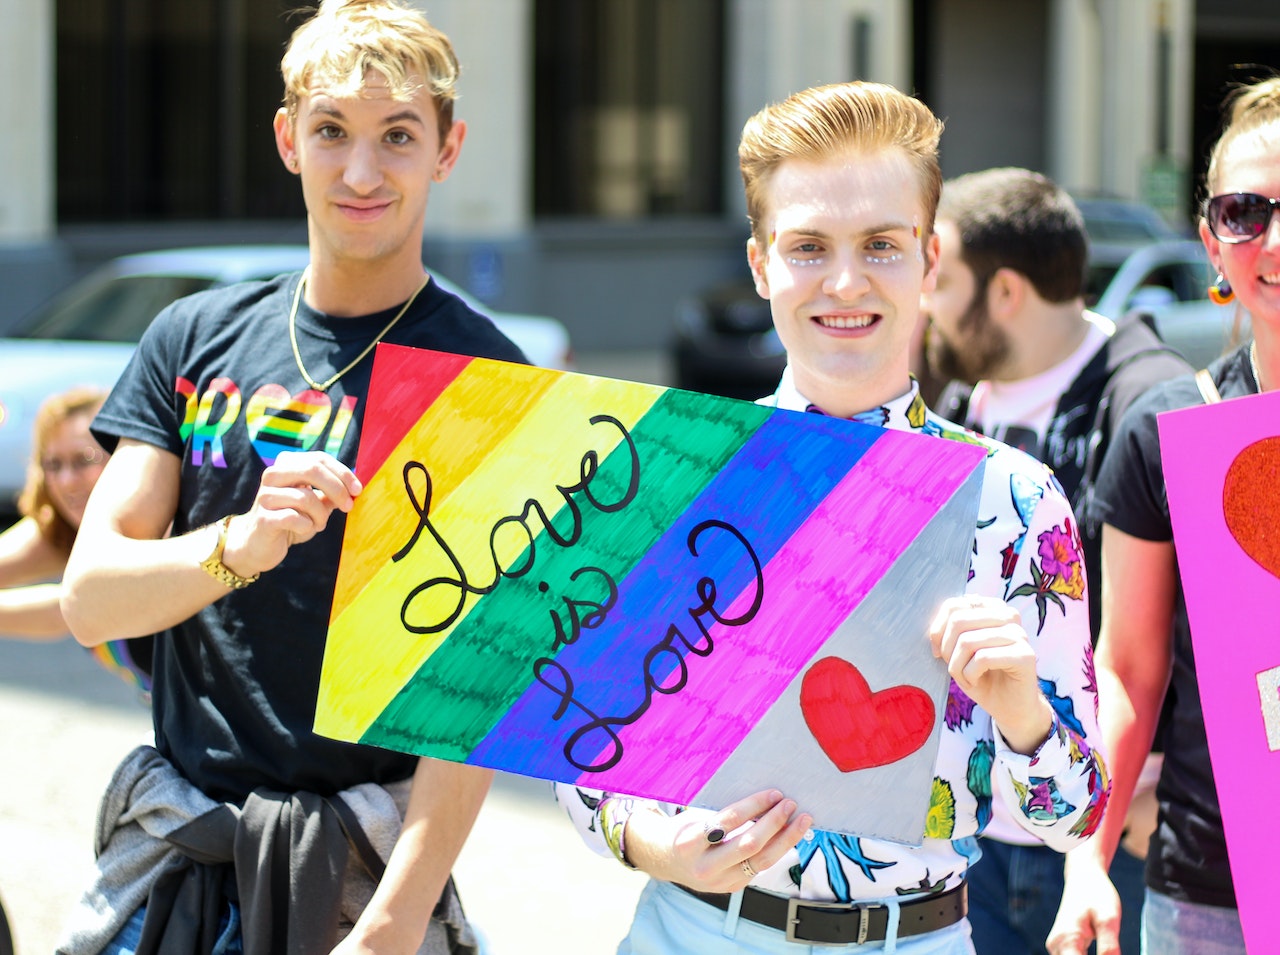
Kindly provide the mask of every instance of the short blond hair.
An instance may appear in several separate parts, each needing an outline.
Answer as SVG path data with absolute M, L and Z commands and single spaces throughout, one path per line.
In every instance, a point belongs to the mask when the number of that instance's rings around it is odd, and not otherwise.
M 818 161 L 851 153 L 870 153 L 894 147 L 903 149 L 919 177 L 926 221 L 924 235 L 931 233 L 943 181 L 937 153 L 943 124 L 923 103 L 889 85 L 857 81 L 809 88 L 759 111 L 745 124 L 739 148 L 739 160 L 752 234 L 758 243 L 764 245 L 768 184 L 777 168 L 788 159 Z
M 356 95 L 364 88 L 366 74 L 373 69 L 383 76 L 393 99 L 406 101 L 414 97 L 424 82 L 430 90 L 436 109 L 441 139 L 452 126 L 459 66 L 452 44 L 444 34 L 429 23 L 421 13 L 392 0 L 321 0 L 318 11 L 294 32 L 280 64 L 284 85 L 284 105 L 291 123 L 296 121 L 299 100 L 317 80 L 343 95 Z

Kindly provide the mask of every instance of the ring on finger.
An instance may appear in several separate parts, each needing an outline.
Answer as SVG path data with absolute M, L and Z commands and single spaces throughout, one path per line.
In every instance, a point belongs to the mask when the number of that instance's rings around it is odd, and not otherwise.
M 722 841 L 726 834 L 724 828 L 717 826 L 713 826 L 709 820 L 708 822 L 704 823 L 703 829 L 706 840 L 710 845 L 715 845 Z
M 748 877 L 749 878 L 753 878 L 757 873 L 751 863 L 750 858 L 742 860 L 741 867 Z

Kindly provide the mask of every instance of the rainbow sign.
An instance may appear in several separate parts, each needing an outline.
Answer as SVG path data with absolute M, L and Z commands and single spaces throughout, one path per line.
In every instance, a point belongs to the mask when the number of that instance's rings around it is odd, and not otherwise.
M 366 487 L 348 518 L 314 726 L 324 736 L 691 805 L 719 806 L 763 788 L 782 787 L 827 828 L 916 844 L 922 839 L 948 677 L 928 646 L 927 626 L 939 603 L 965 588 L 979 497 L 984 449 L 967 444 L 659 387 L 379 344 L 356 469 Z

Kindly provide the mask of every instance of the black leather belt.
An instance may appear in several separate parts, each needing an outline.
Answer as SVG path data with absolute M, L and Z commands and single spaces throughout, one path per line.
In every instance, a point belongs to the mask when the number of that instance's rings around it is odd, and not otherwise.
M 744 890 L 740 917 L 785 933 L 786 940 L 811 944 L 843 945 L 883 941 L 886 937 L 890 910 L 880 903 L 828 903 L 783 897 L 749 887 Z M 967 886 L 963 884 L 940 894 L 900 903 L 900 918 L 897 936 L 901 938 L 931 932 L 957 923 L 967 915 Z M 683 886 L 677 886 L 696 898 L 721 910 L 728 910 L 731 895 L 698 892 Z

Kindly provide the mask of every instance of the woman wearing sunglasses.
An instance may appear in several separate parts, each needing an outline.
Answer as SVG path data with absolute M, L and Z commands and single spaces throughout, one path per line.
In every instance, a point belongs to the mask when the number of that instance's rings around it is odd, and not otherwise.
M 1096 935 L 1098 955 L 1117 952 L 1118 900 L 1107 876 L 1139 770 L 1150 745 L 1167 687 L 1176 704 L 1164 737 L 1165 761 L 1157 789 L 1160 813 L 1147 858 L 1141 951 L 1155 955 L 1224 955 L 1245 952 L 1207 744 L 1165 490 L 1156 421 L 1158 413 L 1215 400 L 1254 394 L 1280 384 L 1280 220 L 1274 215 L 1280 205 L 1280 76 L 1240 89 L 1229 102 L 1228 123 L 1211 153 L 1205 184 L 1207 198 L 1198 231 L 1218 275 L 1208 294 L 1217 302 L 1235 301 L 1250 316 L 1255 340 L 1215 361 L 1207 369 L 1213 385 L 1187 376 L 1157 385 L 1128 410 L 1103 466 L 1092 516 L 1104 522 L 1102 539 L 1103 619 L 1095 660 L 1102 732 L 1113 775 L 1108 814 L 1092 840 L 1068 855 L 1064 897 L 1048 946 L 1053 954 L 1083 953 Z
M 49 397 L 36 411 L 32 455 L 26 484 L 19 498 L 20 519 L 0 535 L 0 636 L 30 640 L 55 640 L 69 634 L 58 604 L 62 586 L 57 582 L 63 572 L 89 496 L 102 471 L 108 455 L 90 434 L 89 425 L 107 394 L 102 389 L 82 387 Z M 99 663 L 145 693 L 149 688 L 151 637 L 105 644 L 92 650 Z

